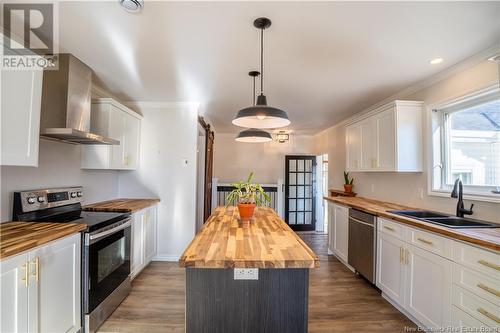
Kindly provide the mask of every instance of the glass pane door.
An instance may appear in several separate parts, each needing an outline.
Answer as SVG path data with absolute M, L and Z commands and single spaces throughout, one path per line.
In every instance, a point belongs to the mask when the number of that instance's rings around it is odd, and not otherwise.
M 316 156 L 286 156 L 285 174 L 285 222 L 294 230 L 315 230 L 315 178 Z

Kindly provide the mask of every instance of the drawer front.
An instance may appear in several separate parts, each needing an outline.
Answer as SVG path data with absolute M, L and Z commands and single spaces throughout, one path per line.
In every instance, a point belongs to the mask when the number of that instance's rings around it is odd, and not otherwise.
M 481 249 L 470 245 L 455 241 L 453 244 L 453 261 L 467 267 L 482 273 L 498 281 L 500 285 L 500 253 L 496 252 L 496 253 Z
M 489 301 L 497 306 L 500 306 L 500 282 L 476 271 L 454 263 L 453 266 L 453 283 Z
M 453 241 L 444 237 L 418 229 L 407 227 L 406 238 L 407 242 L 418 247 L 423 249 L 434 253 L 451 260 L 452 258 L 452 251 Z
M 500 307 L 497 306 L 485 300 L 462 288 L 454 284 L 452 287 L 452 304 L 463 311 L 467 313 L 476 319 L 484 323 L 488 326 L 496 328 L 500 326 Z
M 400 223 L 383 218 L 379 217 L 377 219 L 378 224 L 377 226 L 377 230 L 393 236 L 401 240 L 404 240 L 404 225 Z
M 477 319 L 471 316 L 467 313 L 463 311 L 455 306 L 452 306 L 451 316 L 452 318 L 452 326 L 454 330 L 453 332 L 486 332 L 492 329 Z

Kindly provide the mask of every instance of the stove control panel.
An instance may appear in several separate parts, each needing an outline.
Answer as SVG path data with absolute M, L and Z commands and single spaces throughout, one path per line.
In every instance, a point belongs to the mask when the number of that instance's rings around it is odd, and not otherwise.
M 56 188 L 14 192 L 14 209 L 19 213 L 23 213 L 41 210 L 48 208 L 67 205 L 71 204 L 80 203 L 83 201 L 83 187 L 72 187 L 68 188 Z

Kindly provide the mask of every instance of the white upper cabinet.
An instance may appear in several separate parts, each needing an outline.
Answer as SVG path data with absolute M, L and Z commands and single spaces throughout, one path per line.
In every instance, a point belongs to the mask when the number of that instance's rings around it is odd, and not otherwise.
M 82 147 L 82 169 L 104 169 L 127 170 L 133 170 L 137 169 L 139 164 L 140 130 L 142 116 L 114 100 L 109 98 L 100 98 L 92 101 L 91 128 L 92 132 L 121 141 L 119 145 L 94 145 Z
M 0 165 L 28 166 L 38 166 L 39 133 L 40 129 L 41 90 L 42 92 L 43 70 L 39 69 L 33 70 L 2 70 L 1 77 L 1 158 Z
M 371 112 L 369 116 L 350 124 L 346 128 L 346 170 L 351 171 L 363 171 L 370 172 L 377 171 L 410 172 L 422 172 L 422 102 L 414 101 L 393 101 Z

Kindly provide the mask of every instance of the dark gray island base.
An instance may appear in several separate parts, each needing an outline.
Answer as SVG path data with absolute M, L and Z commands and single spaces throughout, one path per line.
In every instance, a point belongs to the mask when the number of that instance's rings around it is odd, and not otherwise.
M 308 315 L 308 295 L 309 269 L 258 269 L 258 280 L 234 280 L 234 269 L 220 269 L 186 268 L 186 333 L 302 333 L 307 332 Z

